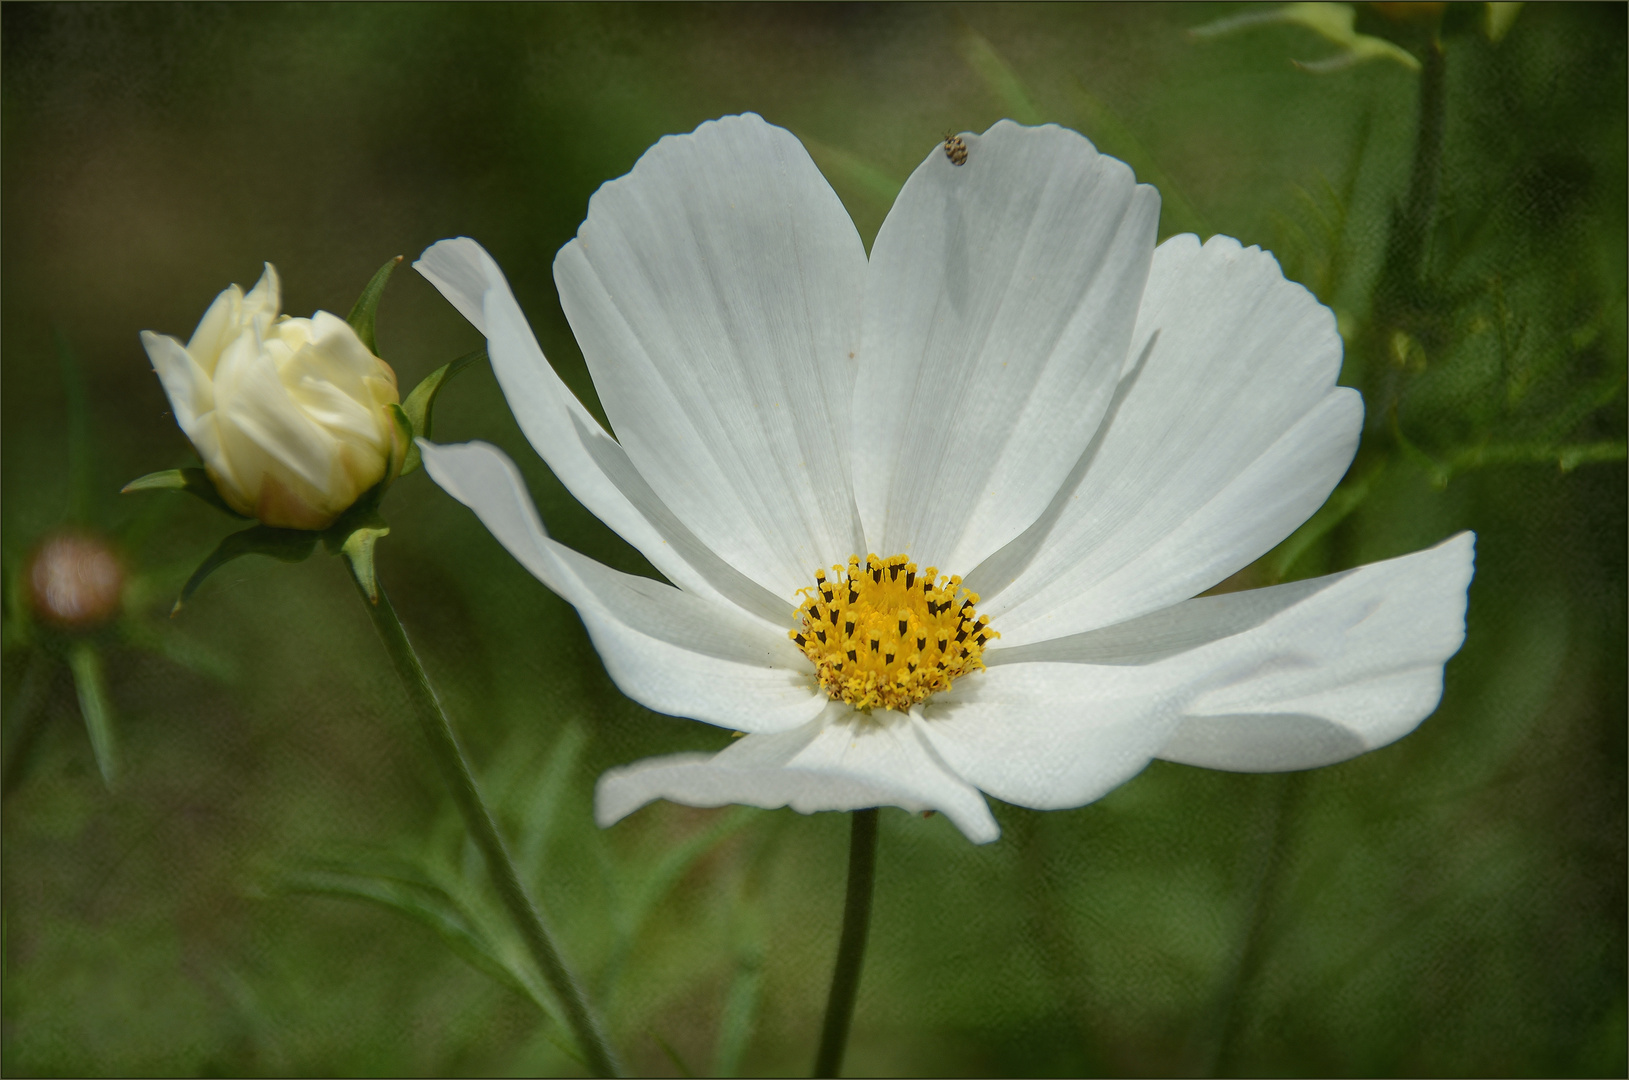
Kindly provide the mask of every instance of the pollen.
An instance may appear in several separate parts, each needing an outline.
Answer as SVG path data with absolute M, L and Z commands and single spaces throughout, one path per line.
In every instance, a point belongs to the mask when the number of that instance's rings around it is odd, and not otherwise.
M 816 571 L 814 586 L 799 590 L 798 626 L 789 635 L 815 665 L 819 681 L 831 698 L 843 701 L 864 712 L 879 707 L 903 712 L 932 694 L 948 689 L 956 678 L 983 667 L 982 652 L 987 642 L 999 636 L 976 610 L 978 596 L 963 588 L 960 576 L 941 577 L 934 566 L 921 571 L 902 554 L 882 559 L 873 553 L 864 559 L 851 555 L 846 566 Z

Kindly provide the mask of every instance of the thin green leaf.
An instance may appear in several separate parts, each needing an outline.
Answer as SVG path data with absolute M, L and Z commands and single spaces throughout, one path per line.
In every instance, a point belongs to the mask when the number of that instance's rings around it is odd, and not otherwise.
M 956 47 L 964 59 L 1006 109 L 1011 119 L 1026 125 L 1037 125 L 1045 122 L 1045 116 L 1034 103 L 1023 83 L 1011 67 L 988 40 L 971 27 L 964 26 L 958 36 Z
M 693 1078 L 698 1075 L 684 1061 L 675 1049 L 659 1034 L 653 1030 L 648 1033 L 674 1066 L 682 1077 Z
M 532 986 L 528 979 L 505 962 L 472 915 L 454 896 L 410 867 L 383 869 L 359 863 L 337 864 L 284 872 L 271 881 L 271 891 L 289 894 L 320 895 L 368 902 L 403 915 L 431 929 L 463 960 L 510 989 L 534 1001 L 547 1015 L 553 1016 L 553 1006 Z
M 407 453 L 400 472 L 404 474 L 414 471 L 422 464 L 421 452 L 411 440 L 416 437 L 430 438 L 432 434 L 433 408 L 437 395 L 445 383 L 475 362 L 487 358 L 486 348 L 482 347 L 455 359 L 435 370 L 415 387 L 401 405 L 401 409 L 410 428 Z
M 606 988 L 614 986 L 631 954 L 632 949 L 646 920 L 695 863 L 753 822 L 762 818 L 755 808 L 737 806 L 715 826 L 692 837 L 668 853 L 634 887 L 623 890 L 629 900 L 620 912 L 621 931 L 602 975 Z
M 740 957 L 735 975 L 726 994 L 720 1020 L 713 1075 L 727 1078 L 738 1075 L 741 1060 L 756 1025 L 763 980 L 763 956 L 759 949 L 750 949 Z
M 189 578 L 171 612 L 173 617 L 209 575 L 230 561 L 251 554 L 265 555 L 286 562 L 299 562 L 310 556 L 315 546 L 319 534 L 310 531 L 274 528 L 262 525 L 257 525 L 225 537 L 211 554 Z
M 1626 456 L 1625 440 L 1603 440 L 1597 442 L 1559 446 L 1541 443 L 1492 443 L 1459 449 L 1450 454 L 1445 470 L 1450 475 L 1482 467 L 1513 464 L 1555 464 L 1564 472 L 1569 472 L 1583 464 L 1623 461 Z
M 238 663 L 231 654 L 219 652 L 202 642 L 191 640 L 185 635 L 173 632 L 155 633 L 146 622 L 135 619 L 123 619 L 116 626 L 119 640 L 126 645 L 152 653 L 195 673 L 223 683 L 234 683 L 238 677 Z M 142 605 L 131 603 L 131 608 L 138 608 Z
M 517 832 L 517 862 L 526 878 L 535 880 L 542 869 L 542 860 L 557 820 L 558 809 L 588 742 L 588 736 L 579 722 L 571 721 L 549 749 L 545 765 L 540 772 L 527 771 L 523 791 L 528 798 L 522 813 L 523 828 Z
M 251 520 L 228 505 L 222 498 L 205 470 L 199 467 L 189 467 L 150 473 L 128 483 L 121 490 L 121 494 L 153 490 L 175 490 L 191 494 L 233 517 L 243 520 Z
M 373 276 L 364 289 L 347 317 L 348 322 L 371 353 L 378 354 L 375 330 L 377 309 L 385 287 L 393 271 L 403 260 L 403 256 L 396 256 L 381 267 Z
M 100 653 L 92 642 L 83 639 L 74 642 L 69 649 L 68 660 L 73 676 L 80 706 L 97 764 L 105 784 L 111 787 L 118 773 L 118 756 L 112 707 L 103 671 Z

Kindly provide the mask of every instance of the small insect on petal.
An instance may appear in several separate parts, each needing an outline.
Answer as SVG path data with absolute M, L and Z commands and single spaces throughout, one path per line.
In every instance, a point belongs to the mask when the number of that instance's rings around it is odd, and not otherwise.
M 966 163 L 968 151 L 965 142 L 959 135 L 947 134 L 944 143 L 944 153 L 954 166 L 961 166 Z

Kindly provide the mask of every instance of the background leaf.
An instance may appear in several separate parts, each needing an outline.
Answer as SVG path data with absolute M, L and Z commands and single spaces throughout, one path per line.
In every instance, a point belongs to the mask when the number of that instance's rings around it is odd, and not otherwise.
M 551 278 L 552 256 L 577 233 L 590 198 L 661 137 L 748 108 L 804 138 L 869 244 L 899 183 L 952 132 L 1023 115 L 1076 127 L 1162 186 L 1162 235 L 1196 226 L 1264 247 L 1336 312 L 1346 345 L 1342 382 L 1363 392 L 1368 420 L 1346 495 L 1372 475 L 1361 502 L 1240 575 L 1228 588 L 1335 571 L 1478 530 L 1466 647 L 1448 666 L 1442 708 L 1398 745 L 1301 778 L 1292 808 L 1278 808 L 1284 780 L 1156 764 L 1096 805 L 1042 814 L 996 804 L 1004 839 L 973 849 L 940 817 L 882 813 L 875 919 L 848 1061 L 852 1075 L 1195 1075 L 1213 1069 L 1224 1030 L 1233 1071 L 1250 1075 L 1623 1075 L 1626 1005 L 1625 466 L 1612 458 L 1625 437 L 1625 14 L 1621 5 L 1526 5 L 1496 45 L 1473 23 L 1448 41 L 1440 191 L 1423 266 L 1432 287 L 1396 322 L 1374 303 L 1415 146 L 1419 74 L 1386 61 L 1313 76 L 1289 63 L 1339 52 L 1302 26 L 1275 25 L 1201 41 L 1187 31 L 1239 12 L 1236 6 L 6 5 L 0 8 L 0 537 L 10 565 L 62 514 L 72 484 L 53 326 L 70 332 L 104 466 L 118 480 L 190 459 L 136 336 L 143 327 L 185 336 L 222 288 L 276 262 L 296 314 L 352 296 L 386 251 L 413 254 L 444 236 L 475 236 L 502 266 L 549 362 L 591 411 L 605 419 Z M 40 692 L 38 745 L 23 781 L 6 794 L 0 876 L 7 948 L 0 1052 L 17 1075 L 560 1075 L 580 1072 L 532 1001 L 465 961 L 430 924 L 369 904 L 255 891 L 278 869 L 363 843 L 406 853 L 473 913 L 464 841 L 339 559 L 243 560 L 173 622 L 162 612 L 221 522 L 191 499 L 108 500 L 139 526 L 128 556 L 160 581 L 141 614 L 237 665 L 229 683 L 163 656 L 104 650 L 124 766 L 116 791 L 104 786 L 63 664 Z M 753 811 L 736 832 L 712 834 L 733 813 L 655 804 L 602 832 L 591 821 L 593 781 L 605 769 L 656 753 L 721 749 L 728 733 L 639 709 L 614 689 L 577 615 L 509 558 L 471 514 L 423 478 L 390 489 L 391 538 L 377 564 L 573 963 L 592 986 L 614 985 L 608 1021 L 633 1073 L 673 1074 L 654 1031 L 693 1069 L 801 1075 L 815 1043 L 840 915 L 848 824 L 838 816 Z M 629 574 L 654 571 L 568 494 L 527 446 L 490 370 L 475 363 L 434 404 L 438 439 L 492 441 L 516 459 L 554 537 Z M 418 274 L 402 272 L 376 336 L 406 389 L 484 342 Z M 7 644 L 0 700 L 15 702 L 29 662 Z M 1387 344 L 1398 329 L 1419 346 L 1401 366 Z M 1449 473 L 1438 488 L 1404 442 Z M 1560 468 L 1572 446 L 1609 458 Z M 1531 462 L 1488 452 L 1536 447 Z

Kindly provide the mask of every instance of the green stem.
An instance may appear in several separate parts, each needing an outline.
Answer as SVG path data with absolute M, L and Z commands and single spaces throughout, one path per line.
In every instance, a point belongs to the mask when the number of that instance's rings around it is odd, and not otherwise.
M 467 759 L 397 615 L 381 584 L 377 588 L 377 602 L 373 602 L 353 571 L 353 579 L 410 700 L 435 758 L 464 818 L 469 832 L 481 851 L 497 890 L 545 979 L 562 1006 L 571 1029 L 591 1071 L 600 1078 L 619 1075 L 610 1046 L 579 985 L 561 955 L 518 874 L 491 813 L 481 795 Z
M 840 1071 L 852 1018 L 868 934 L 874 884 L 878 809 L 873 808 L 854 811 L 844 918 L 814 1075 L 818 1077 L 836 1077 Z
M 1445 52 L 1440 41 L 1433 39 L 1426 48 L 1421 72 L 1416 144 L 1402 226 L 1404 269 L 1416 285 L 1425 279 L 1430 237 L 1435 218 L 1440 185 L 1446 106 Z

